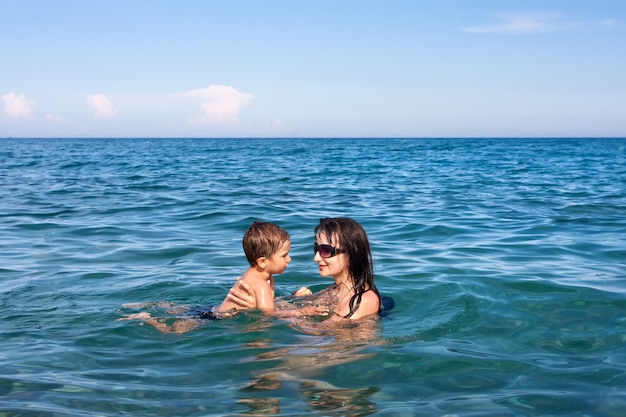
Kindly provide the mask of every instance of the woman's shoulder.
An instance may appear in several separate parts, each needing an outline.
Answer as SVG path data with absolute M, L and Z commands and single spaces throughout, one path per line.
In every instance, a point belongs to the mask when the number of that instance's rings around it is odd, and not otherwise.
M 375 291 L 368 290 L 362 294 L 361 301 L 359 307 L 355 313 L 352 318 L 357 319 L 368 316 L 378 314 L 380 305 L 380 300 L 378 296 Z
M 378 294 L 375 291 L 371 290 L 367 290 L 367 291 L 363 293 L 362 304 L 365 300 L 366 303 L 371 304 L 378 312 L 378 309 L 380 305 L 380 298 Z

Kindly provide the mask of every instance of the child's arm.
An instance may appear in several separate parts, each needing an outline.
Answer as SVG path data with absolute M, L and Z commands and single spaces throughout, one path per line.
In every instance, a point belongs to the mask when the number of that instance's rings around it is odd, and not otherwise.
M 266 314 L 272 314 L 276 310 L 274 300 L 274 291 L 269 283 L 263 282 L 263 284 L 261 285 L 252 286 L 252 290 L 255 295 L 256 299 L 256 307 L 260 310 Z

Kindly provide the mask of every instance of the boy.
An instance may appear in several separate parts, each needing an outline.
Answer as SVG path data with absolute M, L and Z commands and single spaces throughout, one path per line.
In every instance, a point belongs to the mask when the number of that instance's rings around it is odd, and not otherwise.
M 325 315 L 329 309 L 321 307 L 306 307 L 277 310 L 274 303 L 274 274 L 282 274 L 292 259 L 289 255 L 290 247 L 290 236 L 283 228 L 270 222 L 256 221 L 248 229 L 245 233 L 242 241 L 242 245 L 250 266 L 233 286 L 233 290 L 244 284 L 245 291 L 254 296 L 254 307 L 265 313 L 281 318 L 316 314 Z M 222 303 L 214 307 L 209 311 L 188 311 L 192 317 L 178 320 L 170 325 L 153 317 L 147 312 L 133 314 L 117 320 L 128 320 L 139 319 L 165 333 L 182 333 L 199 327 L 200 323 L 199 319 L 216 319 L 229 317 L 233 312 L 244 309 L 227 295 Z M 150 305 L 161 307 L 175 307 L 167 303 L 149 303 L 145 304 L 129 304 L 124 307 L 145 307 Z
M 233 287 L 246 283 L 254 296 L 257 308 L 265 313 L 275 313 L 274 296 L 274 274 L 282 274 L 292 259 L 289 255 L 290 247 L 290 236 L 283 228 L 272 223 L 260 221 L 256 221 L 248 229 L 244 235 L 242 245 L 250 266 L 246 272 L 237 280 Z M 242 309 L 237 304 L 229 300 L 228 295 L 221 304 L 213 309 L 213 313 L 227 313 L 231 310 Z

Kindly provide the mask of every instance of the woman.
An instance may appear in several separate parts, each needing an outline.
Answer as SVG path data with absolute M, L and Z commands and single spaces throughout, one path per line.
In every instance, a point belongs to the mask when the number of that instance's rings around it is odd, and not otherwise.
M 329 320 L 351 319 L 355 320 L 379 314 L 382 309 L 381 297 L 375 285 L 372 257 L 368 238 L 362 226 L 352 218 L 325 218 L 315 227 L 314 260 L 318 265 L 320 276 L 333 276 L 334 284 L 311 297 L 320 300 L 329 298 L 332 315 Z M 241 285 L 231 291 L 227 298 L 247 309 L 252 303 L 251 296 L 245 291 L 247 286 Z M 306 295 L 311 293 L 306 289 L 300 289 L 295 295 Z

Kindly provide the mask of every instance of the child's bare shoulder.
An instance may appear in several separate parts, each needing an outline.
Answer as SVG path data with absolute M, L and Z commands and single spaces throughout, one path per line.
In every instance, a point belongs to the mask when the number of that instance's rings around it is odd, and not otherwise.
M 235 285 L 241 286 L 245 282 L 246 286 L 256 292 L 270 284 L 265 280 L 259 277 L 252 271 L 248 270 L 240 278 Z

